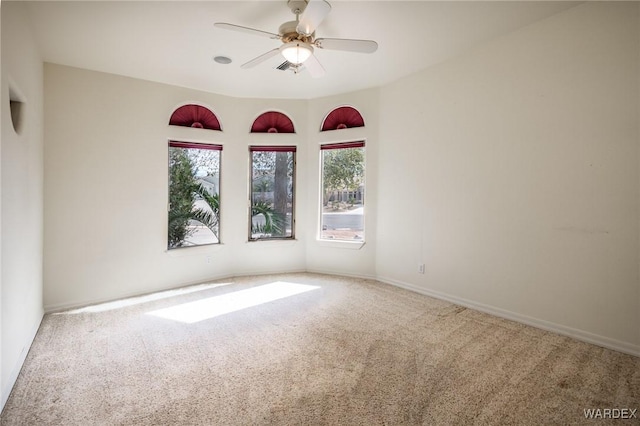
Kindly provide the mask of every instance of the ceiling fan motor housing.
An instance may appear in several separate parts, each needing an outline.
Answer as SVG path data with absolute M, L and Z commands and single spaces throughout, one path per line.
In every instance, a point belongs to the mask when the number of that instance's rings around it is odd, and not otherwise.
M 299 34 L 296 30 L 298 23 L 297 21 L 289 21 L 281 25 L 278 32 L 281 36 L 284 43 L 290 42 L 295 40 L 299 40 L 304 42 L 311 43 L 313 39 L 313 35 L 311 36 L 307 36 Z

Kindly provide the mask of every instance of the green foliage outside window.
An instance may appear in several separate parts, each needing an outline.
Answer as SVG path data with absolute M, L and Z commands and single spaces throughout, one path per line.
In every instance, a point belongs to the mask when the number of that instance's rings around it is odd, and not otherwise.
M 210 180 L 217 184 L 217 174 L 219 161 L 219 151 L 201 149 L 174 147 L 169 147 L 169 203 L 168 226 L 168 249 L 190 246 L 215 243 L 219 242 L 219 229 L 220 203 L 219 192 L 206 188 L 205 183 L 210 184 Z M 215 172 L 216 179 L 207 179 L 212 177 Z M 214 169 L 210 168 L 213 163 Z
M 322 173 L 322 198 L 320 239 L 359 241 L 364 241 L 365 233 L 364 225 L 365 161 L 364 142 L 350 142 L 352 143 L 331 144 L 321 147 Z
M 332 149 L 323 151 L 323 205 L 327 205 L 332 194 L 337 191 L 356 191 L 364 182 L 364 148 L 349 148 L 347 149 Z
M 250 240 L 281 238 L 293 238 L 293 207 L 294 201 L 293 182 L 295 163 L 295 150 L 287 151 L 271 150 L 267 149 L 251 151 L 251 173 L 252 185 L 251 208 Z

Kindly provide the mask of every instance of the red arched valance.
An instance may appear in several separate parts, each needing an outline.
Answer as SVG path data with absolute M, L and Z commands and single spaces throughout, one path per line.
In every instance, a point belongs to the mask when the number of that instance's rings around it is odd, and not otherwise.
M 221 126 L 217 117 L 207 108 L 199 105 L 191 104 L 184 105 L 175 110 L 171 116 L 169 124 L 174 125 L 187 127 L 202 128 L 213 130 L 221 130 Z
M 294 127 L 293 123 L 289 117 L 282 113 L 273 111 L 262 113 L 254 122 L 251 129 L 251 133 L 295 133 Z
M 364 120 L 362 116 L 354 107 L 344 106 L 333 109 L 325 118 L 321 127 L 321 131 L 333 130 L 346 128 L 359 127 L 364 127 Z

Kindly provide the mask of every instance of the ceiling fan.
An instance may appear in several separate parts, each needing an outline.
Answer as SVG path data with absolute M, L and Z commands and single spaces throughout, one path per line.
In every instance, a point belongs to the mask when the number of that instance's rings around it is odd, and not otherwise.
M 286 22 L 280 26 L 277 34 L 242 26 L 218 22 L 213 25 L 218 28 L 242 32 L 269 38 L 281 40 L 283 44 L 279 47 L 269 51 L 241 65 L 243 69 L 251 68 L 281 53 L 286 60 L 278 69 L 292 69 L 294 73 L 298 73 L 302 68 L 303 64 L 312 77 L 320 77 L 325 74 L 325 70 L 314 54 L 314 48 L 365 53 L 372 53 L 376 51 L 378 46 L 376 42 L 371 40 L 342 39 L 332 38 L 315 38 L 315 32 L 317 28 L 331 10 L 331 6 L 326 0 L 288 0 L 287 4 L 296 17 L 295 21 Z

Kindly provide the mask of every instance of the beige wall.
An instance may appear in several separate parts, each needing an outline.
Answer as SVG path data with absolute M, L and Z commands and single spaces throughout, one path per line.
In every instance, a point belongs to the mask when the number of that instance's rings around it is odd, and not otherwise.
M 638 126 L 639 100 L 639 34 L 638 3 L 589 2 L 523 29 L 459 57 L 382 88 L 380 102 L 380 149 L 377 264 L 380 279 L 640 355 L 640 290 L 638 266 L 639 245 Z M 417 264 L 426 263 L 426 275 L 417 274 Z
M 31 34 L 24 4 L 3 3 L 1 7 L 2 72 L 0 91 L 1 104 L 0 181 L 1 198 L 0 219 L 1 250 L 0 255 L 0 316 L 1 320 L 0 349 L 1 367 L 0 408 L 7 399 L 42 318 L 42 291 L 43 187 L 42 148 L 43 144 L 42 103 L 42 62 Z M 9 105 L 11 91 L 15 99 L 23 101 L 22 124 L 20 132 L 14 131 Z

